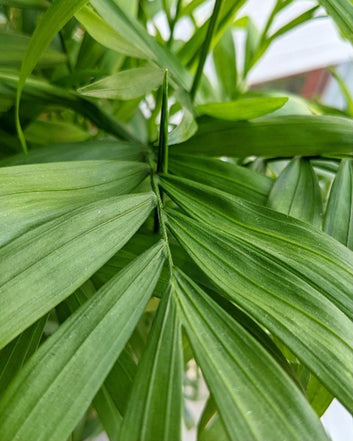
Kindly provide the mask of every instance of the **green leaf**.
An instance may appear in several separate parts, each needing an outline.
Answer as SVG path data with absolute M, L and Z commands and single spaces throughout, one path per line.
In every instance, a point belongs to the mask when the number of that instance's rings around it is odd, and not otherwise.
M 324 6 L 328 14 L 332 16 L 343 35 L 353 43 L 353 5 L 351 0 L 319 0 L 319 3 Z
M 40 317 L 64 299 L 76 289 L 125 244 L 146 219 L 155 204 L 154 194 L 146 193 L 103 199 L 72 210 L 50 221 L 29 230 L 0 249 L 0 306 L 2 311 L 0 321 L 0 347 L 4 346 Z
M 144 159 L 144 149 L 142 145 L 126 142 L 119 140 L 89 140 L 89 141 L 78 143 L 69 143 L 48 145 L 44 148 L 31 149 L 27 155 L 21 153 L 3 160 L 2 165 L 13 165 L 70 161 L 103 160 L 138 161 Z
M 37 349 L 40 342 L 47 319 L 47 315 L 45 315 L 16 338 L 1 350 L 0 355 L 0 394 L 2 395 L 4 391 L 10 383 L 16 373 L 21 369 L 23 365 Z
M 196 358 L 211 392 L 231 440 L 237 441 L 250 440 L 268 441 L 276 439 L 294 441 L 328 439 L 318 419 L 297 387 L 257 341 L 246 332 L 237 322 L 233 320 L 190 279 L 178 270 L 175 278 L 174 287 L 183 324 L 189 338 Z M 273 420 L 273 424 L 267 423 Z
M 97 14 L 91 9 L 87 7 L 82 7 L 75 15 L 76 19 L 80 22 L 89 34 L 99 43 L 108 48 L 128 56 L 140 58 L 153 58 L 149 52 L 145 52 L 137 47 L 133 40 L 124 38 L 123 34 L 117 31 L 110 26 Z
M 220 119 L 233 121 L 240 120 L 246 120 L 256 118 L 272 112 L 280 108 L 288 101 L 288 97 L 257 97 L 253 98 L 241 98 L 235 101 L 231 101 L 215 103 L 208 103 L 203 105 L 197 106 L 197 110 L 203 115 L 208 115 Z
M 323 230 L 338 240 L 352 250 L 353 250 L 353 165 L 351 160 L 342 160 L 331 189 L 325 214 Z
M 266 117 L 253 121 L 228 122 L 204 117 L 198 121 L 199 127 L 198 133 L 186 142 L 179 144 L 172 149 L 177 153 L 201 154 L 209 156 L 226 156 L 241 157 L 254 155 L 258 156 L 273 157 L 310 156 L 327 154 L 339 155 L 352 154 L 352 143 L 353 121 L 348 118 L 329 116 L 311 116 L 307 115 L 293 116 Z
M 202 413 L 200 419 L 198 426 L 197 441 L 213 441 L 217 438 L 217 441 L 229 441 L 229 437 L 215 405 L 213 398 L 210 396 L 206 403 Z
M 4 32 L 0 31 L 0 45 L 1 49 L 0 54 L 0 67 L 19 67 L 30 39 L 30 38 L 25 35 L 17 33 Z M 40 55 L 38 61 L 40 68 L 47 68 L 56 64 L 65 62 L 66 58 L 64 54 L 52 49 L 45 49 Z
M 90 138 L 91 136 L 89 132 L 76 124 L 62 121 L 50 120 L 48 121 L 38 119 L 28 125 L 24 131 L 27 140 L 32 143 L 42 145 L 53 143 L 66 142 L 77 142 L 84 141 Z
M 21 94 L 27 79 L 32 72 L 40 58 L 43 52 L 48 46 L 56 34 L 69 20 L 88 0 L 78 0 L 74 2 L 67 0 L 55 0 L 45 13 L 35 30 L 30 40 L 23 57 L 20 72 L 17 92 L 16 107 L 16 124 L 20 139 L 25 151 L 26 151 L 26 143 L 20 126 L 19 115 L 19 106 Z
M 277 211 L 302 220 L 312 224 L 320 228 L 322 223 L 322 214 L 323 210 L 321 192 L 317 178 L 309 160 L 302 158 L 293 158 L 277 178 L 270 192 L 267 205 L 271 208 Z
M 119 439 L 134 441 L 162 441 L 166 440 L 181 441 L 182 403 L 182 373 L 183 365 L 181 331 L 180 323 L 177 316 L 173 297 L 168 290 L 164 295 L 158 309 L 145 351 L 139 363 L 137 373 L 132 390 Z
M 231 300 L 275 335 L 319 378 L 321 382 L 351 410 L 353 406 L 351 397 L 352 373 L 349 367 L 353 356 L 351 345 L 353 335 L 351 321 L 338 308 L 352 317 L 352 293 L 350 289 L 353 271 L 352 252 L 330 237 L 310 225 L 257 205 L 249 203 L 217 190 L 179 178 L 162 179 L 162 187 L 174 201 L 197 220 L 193 220 L 174 211 L 168 214 L 168 225 L 178 240 L 202 270 Z
M 170 133 L 168 137 L 169 139 L 169 144 L 175 144 L 180 143 L 186 141 L 192 137 L 197 131 L 197 125 L 195 121 L 195 118 L 192 112 L 185 108 L 183 110 L 184 114 L 182 119 L 180 123 Z
M 183 68 L 178 59 L 173 53 L 166 48 L 159 45 L 155 39 L 149 35 L 145 28 L 136 20 L 132 17 L 127 15 L 114 0 L 91 0 L 92 5 L 102 17 L 112 28 L 129 41 L 133 41 L 136 46 L 140 50 L 147 54 L 151 60 L 155 60 L 161 68 L 167 68 L 174 77 L 176 81 L 182 85 L 186 89 L 188 89 L 191 81 L 190 76 L 187 71 Z
M 152 66 L 147 66 L 124 70 L 115 74 L 102 79 L 79 89 L 78 92 L 83 95 L 99 98 L 113 99 L 128 100 L 144 96 L 147 93 L 161 85 L 163 77 L 163 70 L 158 67 L 150 65 Z
M 47 9 L 50 3 L 45 0 L 0 0 L 0 6 L 6 6 L 18 8 L 31 9 Z
M 233 99 L 237 89 L 237 78 L 238 80 L 236 61 L 235 48 L 231 28 L 226 31 L 213 50 L 213 59 L 218 78 L 224 97 L 229 99 Z
M 0 196 L 4 209 L 0 214 L 0 245 L 3 245 L 21 234 L 25 233 L 30 229 L 40 223 L 46 222 L 78 207 L 83 206 L 91 202 L 127 193 L 134 189 L 148 175 L 149 167 L 145 164 L 134 162 L 127 162 L 111 160 L 89 160 L 81 162 L 63 162 L 43 164 L 33 164 L 0 168 Z
M 96 410 L 100 420 L 110 440 L 116 441 L 122 422 L 122 413 L 125 411 L 127 399 L 129 395 L 133 379 L 136 373 L 137 368 L 126 348 L 125 348 L 113 366 L 103 384 L 93 399 L 93 404 Z M 56 307 L 56 312 L 59 318 L 60 322 L 63 322 L 82 305 L 96 293 L 95 289 L 92 282 L 88 280 L 74 293 L 62 303 Z M 113 277 L 118 273 L 118 269 L 114 271 Z M 146 246 L 140 254 L 148 248 Z M 133 260 L 132 258 L 129 263 Z
M 265 204 L 273 183 L 273 179 L 249 169 L 237 165 L 230 162 L 223 161 L 219 159 L 188 155 L 171 155 L 169 162 L 170 163 L 169 170 L 174 174 L 203 183 L 259 204 Z
M 327 391 L 327 390 L 315 376 L 311 374 L 306 390 L 306 395 L 309 402 L 312 407 L 320 418 L 328 408 L 334 398 L 331 393 Z
M 67 438 L 84 413 L 125 345 L 152 294 L 163 263 L 164 243 L 160 242 L 137 259 L 98 292 L 80 308 L 46 341 L 15 378 L 0 401 L 0 429 L 4 439 L 36 441 L 63 441 Z

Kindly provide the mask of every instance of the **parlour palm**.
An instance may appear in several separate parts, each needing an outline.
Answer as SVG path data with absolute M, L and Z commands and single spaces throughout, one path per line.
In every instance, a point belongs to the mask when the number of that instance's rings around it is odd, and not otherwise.
M 295 0 L 277 0 L 263 30 L 241 11 L 246 0 L 215 0 L 205 21 L 199 22 L 200 0 L 80 0 L 0 0 L 0 138 L 0 441 L 83 441 L 104 431 L 111 441 L 182 441 L 183 424 L 196 426 L 198 441 L 329 441 L 319 418 L 335 397 L 352 413 L 353 409 L 353 328 L 352 323 L 353 249 L 353 145 L 352 96 L 335 72 L 347 105 L 340 110 L 278 91 L 250 90 L 246 79 L 273 41 L 327 10 L 343 36 L 350 40 L 353 28 L 353 6 L 350 0 L 322 0 L 274 31 L 273 23 Z M 190 374 L 202 376 L 209 392 L 200 421 L 189 422 L 190 386 L 196 394 L 200 381 L 190 380 Z M 243 60 L 238 60 L 233 37 L 240 30 L 246 35 Z M 177 37 L 181 20 L 189 21 L 193 30 L 188 42 Z M 214 66 L 215 79 L 209 80 L 205 74 L 206 59 Z M 163 15 L 169 32 L 159 26 Z

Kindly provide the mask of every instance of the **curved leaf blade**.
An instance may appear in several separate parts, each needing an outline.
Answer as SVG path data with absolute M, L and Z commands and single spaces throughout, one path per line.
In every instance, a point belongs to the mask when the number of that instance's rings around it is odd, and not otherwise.
M 321 192 L 317 178 L 309 160 L 302 158 L 293 158 L 286 167 L 280 174 L 274 183 L 268 198 L 267 206 L 277 211 L 302 220 L 312 224 L 320 228 L 322 223 L 322 214 L 323 210 Z
M 64 213 L 94 201 L 127 193 L 134 189 L 147 176 L 149 168 L 146 164 L 135 162 L 113 161 L 87 161 L 80 162 L 67 162 L 16 166 L 0 168 L 0 199 L 3 209 L 0 213 L 0 245 L 4 245 L 19 235 L 24 233 L 37 224 L 46 222 Z
M 175 153 L 202 154 L 208 156 L 220 156 L 241 157 L 254 155 L 268 157 L 290 157 L 298 155 L 305 156 L 326 155 L 352 155 L 352 143 L 353 121 L 348 118 L 333 116 L 318 116 L 302 115 L 296 116 L 285 115 L 276 117 L 265 117 L 252 121 L 243 121 L 233 122 L 217 120 L 203 117 L 198 121 L 199 129 L 195 136 L 184 143 L 178 144 L 172 149 Z
M 325 296 L 348 316 L 352 318 L 353 314 L 351 284 L 353 276 L 353 265 L 352 252 L 326 234 L 308 224 L 261 206 L 246 201 L 208 186 L 181 178 L 170 176 L 161 178 L 162 186 L 175 202 L 194 218 L 201 220 L 211 227 L 235 238 L 248 243 L 255 254 L 259 253 L 292 274 L 297 280 L 298 284 L 304 284 Z
M 246 97 L 233 101 L 209 103 L 197 106 L 196 108 L 201 115 L 207 115 L 216 118 L 230 121 L 254 119 L 272 112 L 279 109 L 288 101 L 288 97 L 252 97 L 250 98 Z
M 12 241 L 0 249 L 0 308 L 2 312 L 0 320 L 0 348 L 5 345 L 40 317 L 64 299 L 76 289 L 125 244 L 143 223 L 155 205 L 155 195 L 150 193 L 109 198 L 91 203 L 84 207 L 79 207 L 57 218 L 36 227 Z
M 228 162 L 223 161 L 219 159 L 199 156 L 187 155 L 171 155 L 169 162 L 169 170 L 176 175 L 191 179 L 218 189 L 259 204 L 265 204 L 273 184 L 273 179 L 263 174 L 258 173 L 250 169 Z
M 127 439 L 133 441 L 148 441 L 181 440 L 182 402 L 182 379 L 183 365 L 181 331 L 181 326 L 177 315 L 174 300 L 171 294 L 168 290 L 164 295 L 158 309 L 145 351 L 139 364 L 120 435 L 120 439 Z
M 353 356 L 352 345 L 353 332 L 351 321 L 334 304 L 351 316 L 352 253 L 333 239 L 309 225 L 264 208 L 245 202 L 226 194 L 189 181 L 168 177 L 168 184 L 164 177 L 161 184 L 176 203 L 197 220 L 191 219 L 175 211 L 169 212 L 168 219 L 169 227 L 182 245 L 202 270 L 229 298 L 273 333 L 319 378 L 321 382 L 351 410 L 353 406 L 351 397 L 352 373 L 350 368 Z M 206 194 L 207 206 L 204 205 Z
M 150 65 L 152 66 L 147 66 L 129 69 L 121 71 L 115 74 L 101 79 L 93 83 L 79 89 L 78 92 L 83 95 L 99 98 L 112 99 L 128 100 L 141 97 L 152 90 L 155 89 L 161 85 L 163 78 L 163 70 L 158 67 Z
M 52 337 L 46 341 L 15 378 L 0 401 L 0 429 L 4 439 L 36 441 L 61 441 L 67 438 L 92 400 L 127 341 L 142 314 L 157 281 L 164 261 L 164 242 L 159 242 L 156 246 L 146 252 L 116 276 L 71 316 Z
M 331 189 L 325 215 L 323 229 L 329 234 L 352 250 L 353 250 L 353 164 L 351 160 L 342 160 Z
M 257 341 L 246 332 L 237 322 L 233 320 L 190 279 L 179 271 L 176 274 L 174 287 L 182 320 L 195 354 L 217 406 L 230 438 L 235 441 L 242 441 L 246 439 L 266 441 L 277 439 L 292 441 L 328 439 L 319 421 L 302 394 L 295 385 Z

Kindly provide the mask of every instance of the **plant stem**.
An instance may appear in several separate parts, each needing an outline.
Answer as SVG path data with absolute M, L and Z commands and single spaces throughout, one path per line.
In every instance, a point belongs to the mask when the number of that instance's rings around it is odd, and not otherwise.
M 190 97 L 194 100 L 196 93 L 203 71 L 204 66 L 208 53 L 214 31 L 218 17 L 221 8 L 222 0 L 216 0 L 207 31 L 206 37 L 201 50 L 199 62 L 190 92 Z
M 169 155 L 168 146 L 168 122 L 169 118 L 168 105 L 168 70 L 166 69 L 165 71 L 162 89 L 162 96 L 161 117 L 160 126 L 159 143 L 158 154 L 157 173 L 168 173 L 168 153 Z
M 177 3 L 175 13 L 172 20 L 171 19 L 170 28 L 170 35 L 168 40 L 167 45 L 170 46 L 173 40 L 174 36 L 174 32 L 175 26 L 178 20 L 181 7 L 182 0 L 177 0 Z

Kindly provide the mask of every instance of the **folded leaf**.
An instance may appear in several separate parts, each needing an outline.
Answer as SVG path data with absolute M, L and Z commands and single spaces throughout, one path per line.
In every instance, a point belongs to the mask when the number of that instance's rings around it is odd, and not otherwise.
M 259 204 L 265 204 L 274 181 L 269 177 L 238 165 L 218 159 L 199 156 L 187 155 L 171 155 L 169 162 L 169 170 L 177 175 L 203 183 Z
M 233 121 L 240 120 L 246 120 L 256 118 L 272 112 L 282 107 L 289 99 L 285 97 L 260 97 L 250 98 L 244 97 L 246 98 L 241 98 L 235 101 L 230 101 L 215 103 L 209 103 L 197 106 L 198 112 L 202 115 L 208 115 L 220 119 Z
M 325 214 L 323 230 L 338 240 L 352 250 L 353 250 L 353 164 L 351 160 L 342 160 L 341 164 L 337 172 L 336 177 L 332 185 L 328 202 Z
M 236 122 L 222 121 L 205 117 L 198 120 L 199 130 L 195 136 L 184 143 L 176 145 L 172 150 L 176 153 L 201 154 L 209 156 L 226 156 L 241 157 L 254 155 L 258 156 L 273 157 L 310 156 L 327 154 L 338 155 L 352 154 L 352 143 L 353 121 L 348 118 L 333 116 L 316 116 L 302 115 L 298 116 L 285 115 L 276 117 L 264 117 L 255 121 L 242 121 Z
M 164 244 L 160 242 L 137 259 L 107 284 L 80 308 L 46 341 L 15 378 L 0 401 L 0 431 L 4 439 L 36 441 L 63 441 L 67 438 L 89 405 L 126 343 L 142 313 L 152 293 L 162 267 Z
M 328 439 L 317 417 L 299 390 L 258 342 L 247 333 L 237 322 L 233 320 L 190 279 L 178 270 L 174 283 L 175 294 L 178 300 L 179 311 L 198 363 L 201 368 L 231 440 L 238 441 L 248 440 L 271 441 L 275 439 L 293 441 Z
M 0 168 L 0 198 L 3 209 L 0 213 L 0 245 L 3 245 L 19 235 L 24 233 L 37 224 L 48 221 L 79 206 L 83 206 L 91 202 L 129 192 L 137 186 L 147 175 L 149 168 L 146 164 L 136 162 L 112 161 L 99 160 L 101 161 L 65 162 L 26 165 Z
M 158 309 L 145 351 L 139 363 L 137 374 L 135 378 L 122 428 L 120 439 L 134 441 L 158 441 L 171 440 L 176 441 L 181 440 L 182 400 L 182 379 L 183 365 L 181 331 L 181 326 L 177 316 L 173 297 L 168 290 L 164 295 Z
M 280 174 L 273 185 L 268 199 L 267 206 L 277 211 L 302 220 L 312 224 L 320 228 L 322 223 L 322 212 L 323 212 L 321 192 L 317 178 L 309 160 L 303 158 L 293 158 L 284 170 Z
M 155 203 L 154 194 L 148 193 L 109 198 L 91 203 L 84 207 L 80 207 L 28 231 L 1 248 L 0 253 L 0 347 L 4 346 L 40 317 L 64 299 L 76 289 L 125 244 L 147 218 Z
M 161 85 L 163 77 L 163 70 L 155 66 L 143 66 L 145 67 L 140 67 L 121 71 L 115 74 L 101 79 L 93 83 L 79 89 L 78 92 L 83 95 L 100 98 L 128 100 L 144 96 L 147 93 Z

